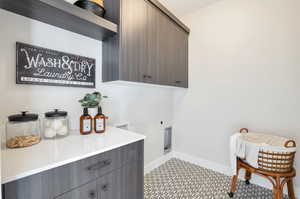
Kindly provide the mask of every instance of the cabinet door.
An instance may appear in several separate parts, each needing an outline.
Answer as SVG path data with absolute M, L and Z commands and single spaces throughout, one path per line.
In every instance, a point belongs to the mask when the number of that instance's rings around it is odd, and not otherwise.
M 183 29 L 176 25 L 172 25 L 172 32 L 173 36 L 172 39 L 174 39 L 174 47 L 172 52 L 173 54 L 173 63 L 170 72 L 171 76 L 170 81 L 171 81 L 171 85 L 178 87 L 182 87 L 187 88 L 188 86 L 188 35 Z
M 99 199 L 122 199 L 122 193 L 121 189 L 123 184 L 122 185 L 121 178 L 121 170 L 119 169 L 120 170 L 116 170 L 113 172 L 104 176 L 97 181 L 97 187 L 99 195 Z
M 144 176 L 143 178 L 144 171 L 143 160 L 141 160 L 134 163 L 126 165 L 122 170 L 121 172 L 122 178 L 122 185 L 123 183 L 122 189 L 123 199 L 144 199 Z
M 52 176 L 50 172 L 45 172 L 43 173 L 37 174 L 32 176 L 15 181 L 3 185 L 3 195 L 5 199 L 50 199 L 54 198 L 53 191 L 51 184 L 52 180 Z
M 99 195 L 99 199 L 143 199 L 143 177 L 140 171 L 144 170 L 141 165 L 137 162 L 125 165 L 124 167 L 109 174 L 99 179 L 97 183 L 98 191 Z
M 60 196 L 54 199 L 98 199 L 98 196 L 97 185 L 96 181 L 89 183 L 81 187 L 75 189 Z
M 188 87 L 188 34 L 174 22 L 170 19 L 164 14 L 160 12 L 159 23 L 157 28 L 159 32 L 158 41 L 159 42 L 158 51 L 159 56 L 158 59 L 159 64 L 158 71 L 157 76 L 158 74 L 158 80 L 159 84 L 180 87 Z
M 146 3 L 142 0 L 123 0 L 121 3 L 122 12 L 121 13 L 121 22 L 120 26 L 121 30 L 121 37 L 120 44 L 121 42 L 120 53 L 121 58 L 120 63 L 120 79 L 126 81 L 143 82 L 143 76 L 141 75 L 140 68 L 146 64 L 147 60 L 147 34 L 146 30 L 147 14 L 147 8 Z
M 172 56 L 173 41 L 172 37 L 173 37 L 171 30 L 172 26 L 170 19 L 163 13 L 158 10 L 156 11 L 159 12 L 159 22 L 157 28 L 159 33 L 158 38 L 158 69 L 157 73 L 158 79 L 159 84 L 164 85 L 171 85 L 170 82 L 170 75 L 169 71 L 171 70 L 172 64 L 172 59 L 175 59 Z
M 156 7 L 146 0 L 141 0 L 144 1 L 147 7 L 146 32 L 146 37 L 147 35 L 146 41 L 147 43 L 146 48 L 147 46 L 146 53 L 147 53 L 146 60 L 145 64 L 141 66 L 140 74 L 143 78 L 143 82 L 147 83 L 158 84 L 158 74 L 157 76 L 159 64 L 158 60 L 159 56 L 158 54 L 158 50 L 159 40 L 158 42 L 159 34 L 158 28 L 159 18 L 159 12 Z

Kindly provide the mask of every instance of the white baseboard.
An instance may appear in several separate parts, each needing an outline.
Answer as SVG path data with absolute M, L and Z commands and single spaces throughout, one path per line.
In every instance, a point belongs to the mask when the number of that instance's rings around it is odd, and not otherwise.
M 173 157 L 177 158 L 184 161 L 189 162 L 202 167 L 207 168 L 220 173 L 230 176 L 231 172 L 231 169 L 223 165 L 213 162 L 203 159 L 194 157 L 187 154 L 182 153 L 178 152 L 173 152 Z
M 173 154 L 173 152 L 171 152 L 151 162 L 145 166 L 144 170 L 144 174 L 146 174 L 150 172 L 158 167 L 162 165 L 169 160 L 174 157 Z
M 178 152 L 172 152 L 168 154 L 163 156 L 156 160 L 150 163 L 145 166 L 144 173 L 146 174 L 150 172 L 156 168 L 160 166 L 169 160 L 173 158 L 177 158 L 184 161 L 189 162 L 196 165 L 221 173 L 228 176 L 231 176 L 231 168 L 211 161 L 199 158 L 186 154 Z M 270 189 L 272 189 L 272 184 L 258 176 L 254 175 L 251 180 L 251 183 Z M 300 199 L 300 187 L 295 187 L 295 191 L 296 197 Z M 241 171 L 240 174 L 239 178 L 243 180 L 244 172 L 245 171 Z M 284 192 L 287 193 L 287 191 L 285 188 Z

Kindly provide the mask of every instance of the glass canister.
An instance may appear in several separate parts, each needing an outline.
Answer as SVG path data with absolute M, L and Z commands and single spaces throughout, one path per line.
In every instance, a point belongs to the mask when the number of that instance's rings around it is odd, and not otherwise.
M 27 112 L 23 112 L 20 114 L 8 116 L 8 122 L 6 126 L 6 146 L 9 148 L 17 148 L 28 147 L 37 144 L 41 141 L 40 128 L 40 123 L 39 119 L 38 114 L 28 114 Z
M 56 109 L 53 111 L 45 113 L 45 118 L 43 124 L 43 130 L 44 138 L 48 139 L 52 139 L 61 137 L 65 137 L 69 135 L 69 124 L 68 113 L 65 111 L 60 111 L 57 109 Z

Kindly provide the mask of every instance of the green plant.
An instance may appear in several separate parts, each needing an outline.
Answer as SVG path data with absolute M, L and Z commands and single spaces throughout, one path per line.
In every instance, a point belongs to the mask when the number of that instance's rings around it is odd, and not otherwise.
M 98 107 L 100 103 L 103 98 L 107 98 L 107 96 L 103 96 L 100 92 L 92 92 L 94 93 L 86 94 L 83 99 L 79 100 L 79 102 L 83 108 L 94 108 Z

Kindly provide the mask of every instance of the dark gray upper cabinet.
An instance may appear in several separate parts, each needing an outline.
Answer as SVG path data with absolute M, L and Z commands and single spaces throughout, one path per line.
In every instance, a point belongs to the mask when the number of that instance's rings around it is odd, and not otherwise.
M 141 64 L 140 69 L 140 74 L 142 78 L 142 82 L 156 84 L 160 84 L 159 78 L 158 73 L 159 75 L 159 65 L 160 67 L 159 60 L 159 30 L 158 28 L 159 24 L 160 14 L 156 7 L 155 6 L 148 3 L 144 3 L 146 6 L 146 12 L 145 29 L 143 30 L 143 34 L 144 34 L 146 38 L 145 40 L 146 44 L 145 49 L 147 54 L 146 55 L 144 61 L 145 62 Z
M 110 0 L 110 7 L 107 8 L 109 19 L 119 25 L 119 34 L 114 37 L 107 39 L 103 44 L 103 65 L 102 76 L 104 82 L 119 80 L 149 83 L 153 84 L 174 86 L 188 88 L 188 43 L 189 29 L 176 18 L 158 2 L 154 0 Z
M 143 66 L 147 61 L 147 40 L 146 29 L 147 11 L 147 7 L 143 0 L 127 0 L 122 2 L 122 12 L 121 29 L 122 35 L 121 33 L 120 60 L 121 65 L 120 70 L 120 79 L 128 81 L 139 82 L 143 81 L 143 78 L 141 74 L 141 70 Z
M 171 56 L 172 61 L 171 67 L 170 84 L 174 86 L 183 87 L 187 88 L 188 86 L 188 67 L 181 67 L 183 66 L 187 66 L 188 64 L 188 38 L 186 37 L 186 33 L 180 28 L 177 26 L 172 26 L 172 31 L 173 33 L 171 39 L 172 41 L 176 41 L 177 42 L 173 44 L 173 48 L 171 50 L 172 55 Z

